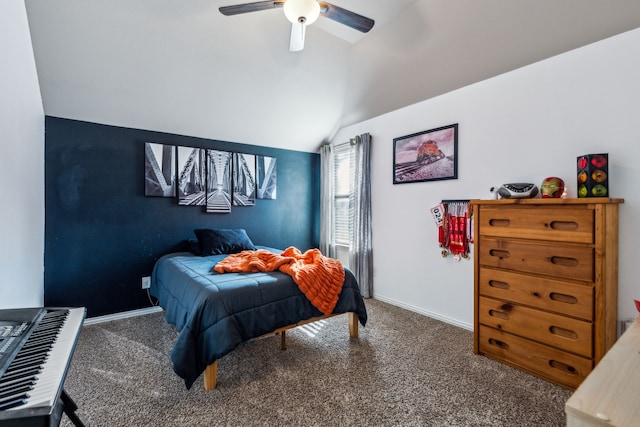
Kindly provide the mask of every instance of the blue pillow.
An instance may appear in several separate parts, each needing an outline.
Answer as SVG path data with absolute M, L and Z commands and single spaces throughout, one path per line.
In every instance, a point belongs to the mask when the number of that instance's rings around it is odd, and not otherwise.
M 188 240 L 187 241 L 187 245 L 188 249 L 191 253 L 195 255 L 200 256 L 201 254 L 200 244 L 199 244 L 198 240 L 190 239 Z
M 244 229 L 195 229 L 194 232 L 198 240 L 201 252 L 201 256 L 217 255 L 222 254 L 232 254 L 240 252 L 244 250 L 254 250 L 258 249 L 254 245 Z

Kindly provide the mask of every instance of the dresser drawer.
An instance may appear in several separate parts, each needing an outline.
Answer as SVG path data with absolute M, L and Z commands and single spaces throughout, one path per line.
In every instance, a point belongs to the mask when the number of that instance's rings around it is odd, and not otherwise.
M 545 275 L 554 277 L 588 281 L 592 282 L 594 278 L 594 251 L 592 247 L 584 246 L 561 245 L 516 241 L 481 237 L 476 249 L 478 253 L 480 265 Z
M 480 324 L 504 331 L 561 349 L 587 357 L 593 357 L 592 341 L 593 328 L 592 323 L 502 301 L 485 297 L 480 297 L 478 311 L 479 320 Z
M 479 352 L 506 362 L 562 385 L 575 389 L 593 369 L 593 362 L 589 359 L 567 353 L 544 345 L 484 326 L 479 326 Z
M 482 236 L 507 237 L 564 242 L 589 243 L 594 243 L 594 209 L 582 207 L 543 207 L 537 206 L 533 209 L 521 206 L 495 207 L 483 206 L 478 215 L 474 220 L 479 222 Z
M 538 276 L 516 273 L 504 270 L 498 270 L 490 268 L 480 268 L 478 274 L 479 293 L 482 295 L 514 302 L 590 321 L 594 318 L 593 302 L 594 298 L 593 286 L 575 283 Z

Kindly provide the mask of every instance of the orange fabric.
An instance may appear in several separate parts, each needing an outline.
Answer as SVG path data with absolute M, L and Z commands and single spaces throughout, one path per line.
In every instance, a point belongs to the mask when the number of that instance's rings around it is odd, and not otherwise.
M 291 276 L 302 292 L 317 309 L 326 315 L 331 314 L 336 304 L 343 285 L 345 274 L 343 265 L 339 260 L 326 257 L 317 249 L 311 249 L 303 253 L 295 247 L 290 247 L 278 255 L 263 249 L 252 251 L 243 251 L 239 253 L 230 255 L 215 265 L 214 270 L 219 273 L 232 272 L 262 272 L 279 270 Z

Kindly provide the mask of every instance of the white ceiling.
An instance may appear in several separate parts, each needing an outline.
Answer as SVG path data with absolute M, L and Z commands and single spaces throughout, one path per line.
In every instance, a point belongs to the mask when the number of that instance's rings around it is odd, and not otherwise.
M 290 25 L 280 9 L 227 17 L 218 13 L 218 7 L 244 2 L 232 0 L 25 0 L 41 89 L 45 115 L 250 144 L 313 152 L 341 127 L 376 116 L 640 26 L 640 0 L 336 0 L 332 3 L 376 20 L 376 25 L 366 36 L 322 17 L 308 28 L 303 52 L 288 52 Z

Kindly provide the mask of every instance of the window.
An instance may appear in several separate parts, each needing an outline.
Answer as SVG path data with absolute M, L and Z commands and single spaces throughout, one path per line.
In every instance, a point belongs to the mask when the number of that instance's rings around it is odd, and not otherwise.
M 335 147 L 334 152 L 334 174 L 333 178 L 334 182 L 333 219 L 333 245 L 350 247 L 353 218 L 354 166 L 355 149 L 351 144 L 345 143 Z

